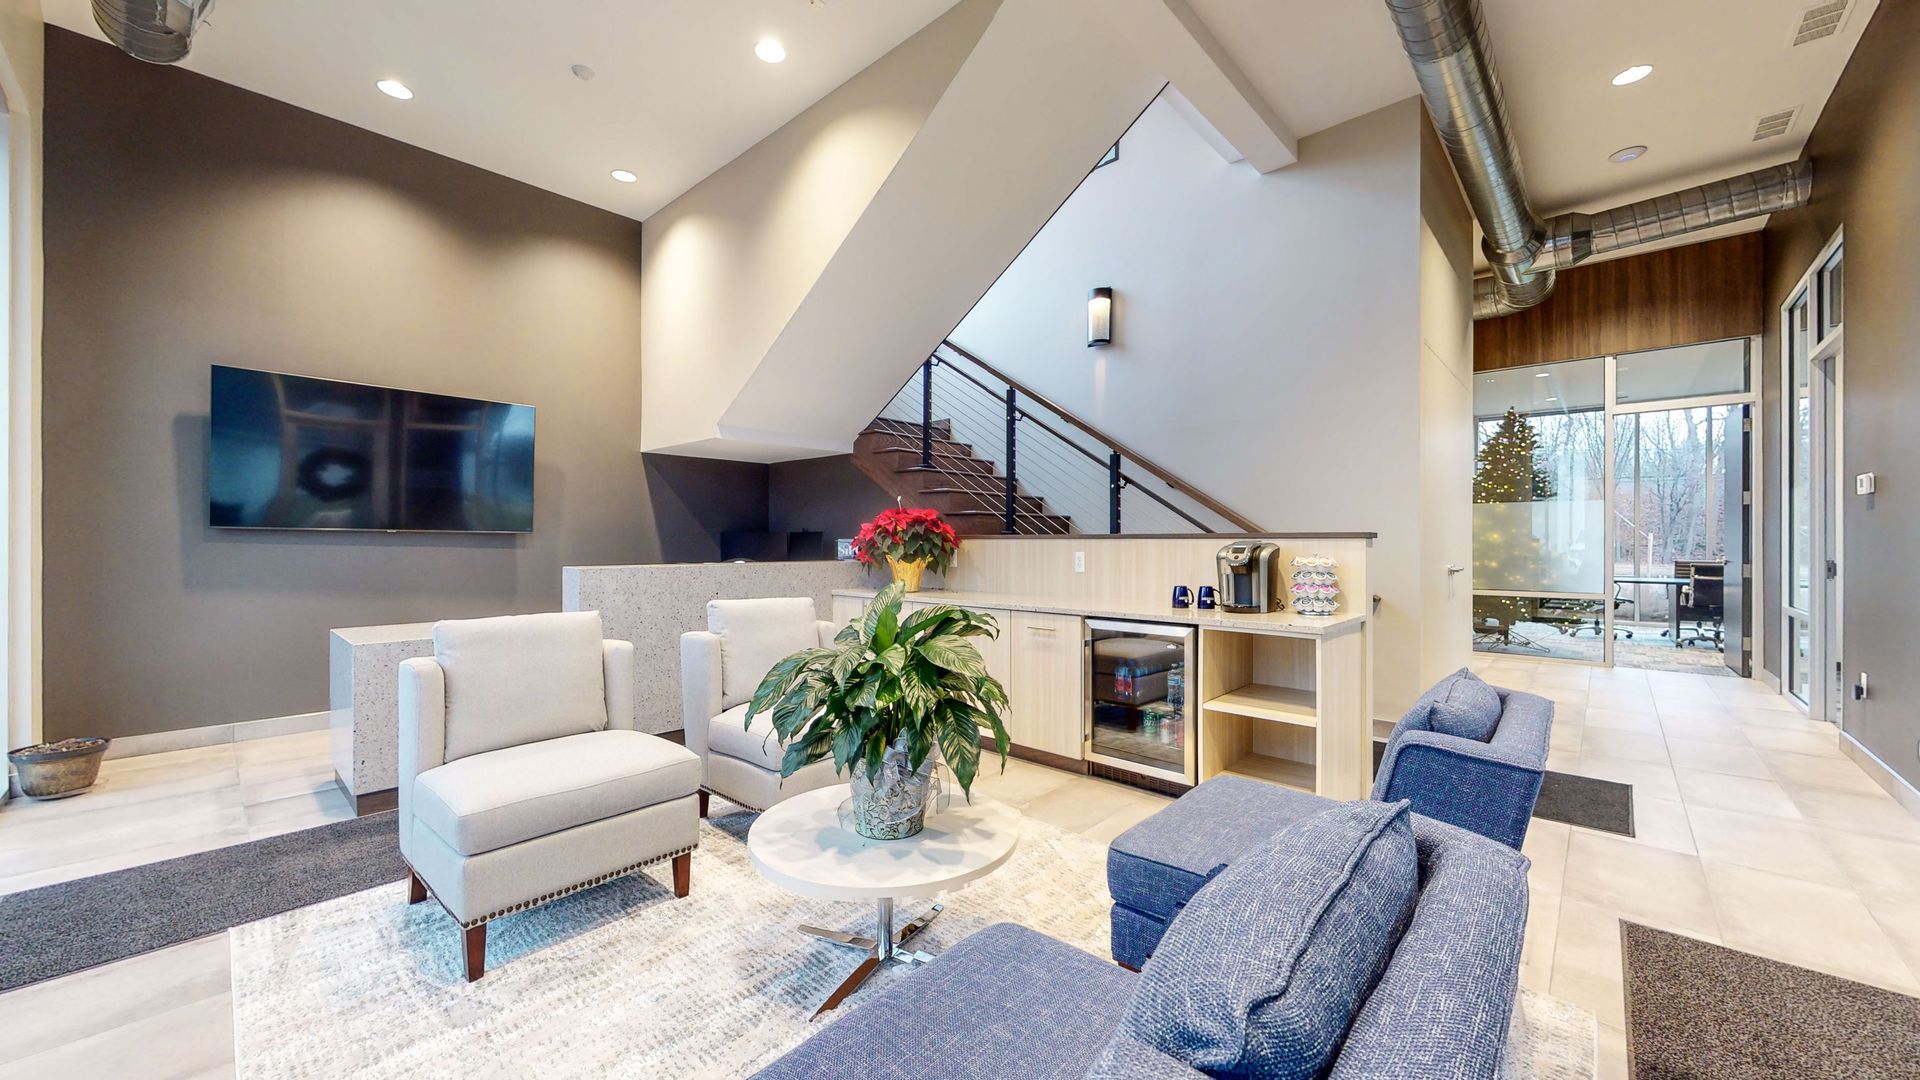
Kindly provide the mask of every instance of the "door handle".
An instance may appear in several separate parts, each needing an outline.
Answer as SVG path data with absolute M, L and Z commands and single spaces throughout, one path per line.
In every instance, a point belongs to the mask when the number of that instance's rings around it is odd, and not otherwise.
M 1445 568 L 1448 575 L 1454 575 L 1464 572 L 1466 568 L 1458 564 L 1448 563 Z

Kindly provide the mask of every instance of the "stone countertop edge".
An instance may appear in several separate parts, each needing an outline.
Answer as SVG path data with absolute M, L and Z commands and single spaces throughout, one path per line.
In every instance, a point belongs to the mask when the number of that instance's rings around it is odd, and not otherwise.
M 965 591 L 930 590 L 909 594 L 909 599 L 976 608 L 992 608 L 1195 626 L 1199 628 L 1297 636 L 1333 636 L 1366 623 L 1370 617 L 1366 613 L 1342 611 L 1329 616 L 1306 616 L 1290 610 L 1266 613 L 1238 613 L 1167 608 L 1156 610 L 1101 606 L 1084 602 Z M 835 588 L 834 596 L 870 600 L 879 590 L 869 588 Z

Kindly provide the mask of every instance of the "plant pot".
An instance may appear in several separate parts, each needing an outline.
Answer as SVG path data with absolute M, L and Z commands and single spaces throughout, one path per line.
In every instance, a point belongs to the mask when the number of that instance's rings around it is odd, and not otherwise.
M 72 739 L 22 748 L 9 752 L 8 758 L 15 768 L 22 794 L 35 799 L 48 800 L 78 795 L 90 788 L 97 778 L 103 753 L 111 740 L 89 737 Z
M 888 557 L 887 561 L 894 582 L 902 584 L 904 591 L 908 593 L 915 593 L 921 591 L 921 581 L 928 564 L 918 561 L 903 561 Z
M 918 771 L 911 768 L 909 755 L 902 741 L 897 741 L 885 752 L 878 776 L 871 779 L 863 763 L 855 763 L 850 775 L 852 826 L 857 833 L 870 839 L 891 840 L 909 838 L 923 830 L 928 806 L 937 792 L 936 769 L 939 755 L 931 752 Z

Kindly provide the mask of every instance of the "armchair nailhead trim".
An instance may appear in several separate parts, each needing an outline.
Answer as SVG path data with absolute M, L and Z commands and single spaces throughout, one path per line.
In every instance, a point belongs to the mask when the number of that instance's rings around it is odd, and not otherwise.
M 649 866 L 668 861 L 695 850 L 698 844 L 657 856 L 646 860 L 493 912 L 475 919 L 460 923 L 463 929 L 470 929 L 496 918 L 526 910 L 621 877 L 628 876 Z

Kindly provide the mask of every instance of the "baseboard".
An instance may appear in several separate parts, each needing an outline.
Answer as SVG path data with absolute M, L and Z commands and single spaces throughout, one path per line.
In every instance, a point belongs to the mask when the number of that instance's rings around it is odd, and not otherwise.
M 331 712 L 321 711 L 258 720 L 113 738 L 104 756 L 107 760 L 249 741 L 283 735 L 323 730 L 329 726 Z
M 1871 751 L 1846 732 L 1841 731 L 1839 745 L 1842 752 L 1862 768 L 1865 773 L 1884 789 L 1913 816 L 1920 819 L 1920 791 L 1894 771 Z
M 1780 693 L 1781 689 L 1779 676 L 1759 666 L 1755 666 L 1752 680 L 1760 683 L 1776 693 Z

